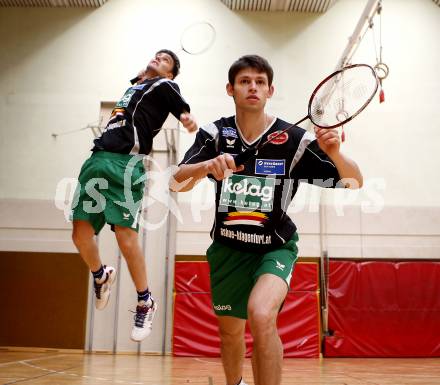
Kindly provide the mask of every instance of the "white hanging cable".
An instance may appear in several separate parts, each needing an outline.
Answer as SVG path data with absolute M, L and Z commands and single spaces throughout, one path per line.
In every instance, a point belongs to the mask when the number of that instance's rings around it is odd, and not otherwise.
M 100 136 L 101 136 L 104 127 L 102 125 L 102 117 L 100 120 L 87 124 L 86 126 L 78 129 L 56 133 L 52 133 L 51 136 L 55 139 L 60 136 L 68 135 L 82 131 L 89 129 L 91 130 L 93 134 L 96 138 Z

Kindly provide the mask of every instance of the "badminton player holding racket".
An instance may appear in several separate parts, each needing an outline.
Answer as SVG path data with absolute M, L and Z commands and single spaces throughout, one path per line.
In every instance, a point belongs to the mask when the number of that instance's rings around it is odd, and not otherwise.
M 317 128 L 314 134 L 266 113 L 265 103 L 274 93 L 272 68 L 264 58 L 254 55 L 240 57 L 229 69 L 227 92 L 235 101 L 236 115 L 218 120 L 199 129 L 194 143 L 185 155 L 171 184 L 171 188 L 178 191 L 188 191 L 201 179 L 207 176 L 214 177 L 216 185 L 216 217 L 211 233 L 213 242 L 207 251 L 207 256 L 210 267 L 213 308 L 218 318 L 222 359 L 228 385 L 244 384 L 242 370 L 245 353 L 244 333 L 246 319 L 248 319 L 254 343 L 252 361 L 255 385 L 280 385 L 281 373 L 283 350 L 276 326 L 276 319 L 287 293 L 297 255 L 297 245 L 298 237 L 295 225 L 286 213 L 287 208 L 296 192 L 300 181 L 319 184 L 328 187 L 335 187 L 342 178 L 348 178 L 352 181 L 350 188 L 362 186 L 362 175 L 356 163 L 341 153 L 339 135 L 335 129 Z M 242 165 L 237 166 L 233 158 L 242 153 L 248 154 Z
M 111 117 L 102 136 L 95 140 L 91 157 L 83 164 L 79 177 L 79 181 L 72 207 L 73 232 L 72 237 L 75 245 L 93 274 L 96 297 L 95 305 L 97 309 L 103 309 L 108 303 L 111 287 L 116 277 L 116 271 L 114 267 L 103 265 L 94 236 L 99 233 L 106 223 L 110 224 L 115 233 L 119 247 L 126 261 L 137 292 L 138 304 L 130 337 L 136 341 L 140 341 L 150 334 L 157 305 L 148 289 L 146 268 L 143 254 L 138 242 L 138 215 L 144 189 L 144 182 L 140 182 L 145 172 L 141 158 L 151 152 L 154 136 L 158 133 L 170 112 L 179 120 L 189 132 L 196 130 L 197 126 L 188 105 L 181 95 L 178 86 L 173 80 L 179 72 L 179 58 L 170 50 L 159 50 L 149 63 L 146 69 L 141 72 L 135 84 L 127 90 L 112 112 Z

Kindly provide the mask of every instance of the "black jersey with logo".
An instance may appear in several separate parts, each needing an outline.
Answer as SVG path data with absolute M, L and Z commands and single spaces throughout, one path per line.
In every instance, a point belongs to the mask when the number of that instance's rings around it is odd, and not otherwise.
M 146 155 L 150 153 L 154 136 L 159 132 L 169 113 L 172 113 L 178 120 L 183 112 L 190 112 L 190 108 L 181 95 L 178 84 L 166 78 L 156 77 L 132 86 L 128 89 L 112 111 L 111 117 L 101 137 L 95 139 L 93 151 L 103 150 L 111 152 L 127 154 L 142 154 Z
M 292 127 L 284 134 L 275 138 L 268 144 L 260 149 L 256 157 L 245 163 L 245 169 L 221 181 L 214 180 L 216 184 L 216 214 L 211 234 L 213 239 L 239 250 L 252 250 L 265 252 L 280 246 L 289 240 L 296 230 L 296 226 L 286 213 L 287 209 L 297 190 L 300 182 L 312 183 L 325 187 L 335 187 L 340 178 L 336 167 L 318 145 L 313 134 L 299 127 Z M 200 128 L 193 145 L 187 152 L 181 164 L 193 164 L 214 158 L 223 153 L 237 154 L 249 147 L 275 136 L 275 134 L 291 125 L 280 119 L 275 119 L 262 135 L 252 143 L 247 142 L 236 123 L 235 116 L 223 118 Z

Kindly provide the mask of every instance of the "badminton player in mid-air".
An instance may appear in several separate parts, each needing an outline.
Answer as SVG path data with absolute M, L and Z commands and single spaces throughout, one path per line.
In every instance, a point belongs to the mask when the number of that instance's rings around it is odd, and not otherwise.
M 180 61 L 173 51 L 163 49 L 157 52 L 144 71 L 140 72 L 112 111 L 111 117 L 102 136 L 95 140 L 91 156 L 83 164 L 79 177 L 79 183 L 72 206 L 73 231 L 72 238 L 81 256 L 92 272 L 96 299 L 96 309 L 102 309 L 108 304 L 111 287 L 116 277 L 116 271 L 114 267 L 104 265 L 99 255 L 94 235 L 99 233 L 106 223 L 110 225 L 114 231 L 120 249 L 125 259 L 136 289 L 138 303 L 130 338 L 136 341 L 140 341 L 150 334 L 157 305 L 148 288 L 146 267 L 143 254 L 138 243 L 138 220 L 144 187 L 145 173 L 142 158 L 150 153 L 154 137 L 160 130 L 169 113 L 173 114 L 189 132 L 196 130 L 197 126 L 193 116 L 189 113 L 190 107 L 181 95 L 178 86 L 173 80 L 179 73 Z
M 187 152 L 171 184 L 173 190 L 188 191 L 201 179 L 207 176 L 214 177 L 216 185 L 216 215 L 211 234 L 213 242 L 207 251 L 210 273 L 213 307 L 218 318 L 221 341 L 221 354 L 227 385 L 243 384 L 242 371 L 245 352 L 244 334 L 246 318 L 248 319 L 254 343 L 252 361 L 255 385 L 280 385 L 283 349 L 276 327 L 277 316 L 287 294 L 297 256 L 298 237 L 295 225 L 286 213 L 287 208 L 296 192 L 300 181 L 312 183 L 318 181 L 327 187 L 334 187 L 343 178 L 350 178 L 350 187 L 355 188 L 362 185 L 362 176 L 356 163 L 341 153 L 339 135 L 336 129 L 318 129 L 313 134 L 266 113 L 265 104 L 275 91 L 272 84 L 273 70 L 265 59 L 255 54 L 242 57 L 233 63 L 229 70 L 227 92 L 234 99 L 236 114 L 201 127 L 192 146 Z M 234 157 L 267 141 L 255 156 L 240 166 L 236 166 Z

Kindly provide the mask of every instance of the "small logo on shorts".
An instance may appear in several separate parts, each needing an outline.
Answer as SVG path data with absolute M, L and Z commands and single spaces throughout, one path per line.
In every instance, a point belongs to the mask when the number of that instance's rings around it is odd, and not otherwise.
M 125 220 L 129 220 L 130 216 L 130 213 L 123 213 L 123 219 Z
M 278 261 L 276 261 L 276 268 L 281 269 L 279 270 L 284 271 L 285 265 L 282 264 Z
M 215 310 L 220 311 L 224 311 L 226 310 L 231 311 L 232 309 L 230 305 L 215 305 L 213 306 Z

